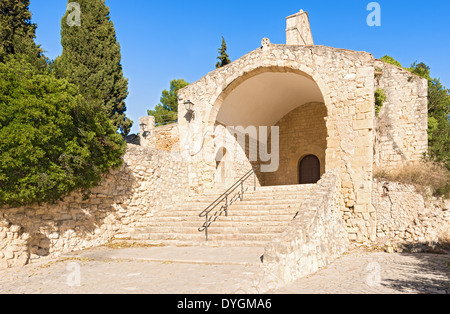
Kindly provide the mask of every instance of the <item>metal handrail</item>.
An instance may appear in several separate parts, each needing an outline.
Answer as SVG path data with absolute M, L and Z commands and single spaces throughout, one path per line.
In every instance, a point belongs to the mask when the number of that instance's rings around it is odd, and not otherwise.
M 235 183 L 225 192 L 207 207 L 204 211 L 200 213 L 199 217 L 205 217 L 205 222 L 202 227 L 198 228 L 199 232 L 205 231 L 206 241 L 208 241 L 208 229 L 214 221 L 215 222 L 224 212 L 226 217 L 228 214 L 228 210 L 229 206 L 233 204 L 237 200 L 244 201 L 244 184 L 251 176 L 253 173 L 254 181 L 254 190 L 256 190 L 256 174 L 253 169 L 248 172 L 242 178 Z M 234 195 L 230 199 L 230 195 L 240 186 L 240 191 Z M 213 215 L 210 213 L 217 208 L 222 202 L 226 202 L 215 211 Z

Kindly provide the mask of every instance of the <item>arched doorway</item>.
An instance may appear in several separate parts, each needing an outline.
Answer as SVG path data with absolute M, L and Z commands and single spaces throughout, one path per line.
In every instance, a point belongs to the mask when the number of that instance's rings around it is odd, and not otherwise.
M 256 174 L 260 185 L 293 185 L 298 184 L 298 150 L 303 153 L 316 154 L 324 169 L 327 144 L 327 128 L 325 119 L 327 115 L 327 108 L 321 90 L 315 81 L 305 73 L 298 71 L 275 72 L 274 69 L 263 69 L 252 75 L 248 74 L 239 79 L 239 84 L 232 83 L 229 89 L 223 92 L 215 116 L 215 125 L 225 126 L 228 133 L 224 132 L 225 140 L 216 134 L 212 141 L 217 142 L 238 143 L 230 159 L 230 167 L 237 170 L 233 173 L 240 174 L 242 169 L 257 169 Z M 261 165 L 278 165 L 269 171 L 265 171 Z M 269 137 L 261 136 L 260 130 L 265 128 Z M 272 128 L 278 128 L 275 138 L 272 138 Z M 314 148 L 318 146 L 323 153 L 318 154 Z M 270 156 L 269 161 L 264 156 L 265 151 Z M 277 144 L 274 150 L 273 143 Z M 236 138 L 235 133 L 240 133 Z
M 314 155 L 308 155 L 303 158 L 299 163 L 298 169 L 299 175 L 299 184 L 313 184 L 317 183 L 320 179 L 320 162 L 318 157 Z

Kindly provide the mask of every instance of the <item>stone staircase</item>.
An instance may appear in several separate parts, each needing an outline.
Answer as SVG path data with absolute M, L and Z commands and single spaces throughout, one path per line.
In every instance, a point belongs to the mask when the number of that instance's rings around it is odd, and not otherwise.
M 160 211 L 147 221 L 141 221 L 136 230 L 129 241 L 142 242 L 151 245 L 164 245 L 189 246 L 193 245 L 226 246 L 240 247 L 245 246 L 264 246 L 270 241 L 283 232 L 298 212 L 299 205 L 308 195 L 315 185 L 297 185 L 293 186 L 263 187 L 245 193 L 243 202 L 237 201 L 229 207 L 228 216 L 223 213 L 209 228 L 209 241 L 206 241 L 205 232 L 199 232 L 199 228 L 205 223 L 205 218 L 198 215 L 217 198 L 217 194 L 190 198 L 176 208 Z

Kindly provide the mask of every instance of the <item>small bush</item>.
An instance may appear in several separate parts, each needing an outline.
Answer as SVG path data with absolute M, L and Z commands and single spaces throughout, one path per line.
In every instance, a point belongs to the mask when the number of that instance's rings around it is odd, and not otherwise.
M 409 164 L 396 168 L 379 168 L 375 170 L 374 175 L 375 178 L 407 184 L 414 185 L 418 191 L 423 195 L 427 195 L 427 189 L 431 189 L 433 196 L 443 196 L 446 198 L 450 198 L 450 173 L 445 166 L 429 161 L 423 161 L 416 163 Z
M 387 97 L 382 89 L 378 88 L 375 93 L 375 108 L 376 116 L 378 117 L 385 101 Z

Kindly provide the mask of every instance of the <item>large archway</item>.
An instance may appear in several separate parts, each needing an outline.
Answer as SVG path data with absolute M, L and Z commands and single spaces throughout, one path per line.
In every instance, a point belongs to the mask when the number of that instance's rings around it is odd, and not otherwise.
M 225 127 L 227 131 L 223 132 L 215 140 L 219 145 L 224 142 L 231 143 L 232 147 L 227 147 L 228 151 L 233 153 L 229 157 L 235 167 L 236 180 L 251 167 L 256 171 L 260 185 L 283 185 L 298 184 L 298 160 L 302 155 L 315 154 L 319 157 L 322 165 L 320 173 L 325 173 L 325 158 L 327 135 L 325 119 L 327 112 L 322 93 L 316 82 L 308 75 L 299 71 L 282 71 L 272 67 L 263 71 L 259 70 L 255 73 L 248 73 L 231 84 L 222 94 L 220 105 L 215 116 L 215 125 Z M 273 164 L 269 171 L 262 170 L 261 165 Z M 267 152 L 268 157 L 262 158 L 261 152 Z M 277 127 L 276 136 L 270 132 Z M 268 138 L 260 132 L 267 130 Z

